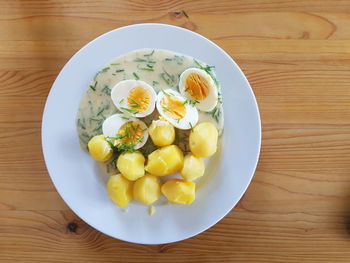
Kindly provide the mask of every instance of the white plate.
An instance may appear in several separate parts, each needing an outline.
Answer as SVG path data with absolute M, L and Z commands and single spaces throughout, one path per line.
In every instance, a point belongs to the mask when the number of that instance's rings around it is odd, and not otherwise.
M 215 44 L 197 33 L 178 27 L 160 24 L 138 24 L 117 29 L 100 36 L 85 46 L 73 56 L 63 68 L 53 85 L 46 103 L 42 123 L 42 144 L 46 165 L 52 180 L 57 190 L 68 205 L 77 215 L 94 228 L 110 236 L 130 242 L 148 244 L 159 244 L 179 241 L 196 235 L 212 226 L 227 214 L 237 203 L 250 183 L 256 167 L 260 150 L 261 132 L 259 113 L 256 101 L 250 85 L 242 72 L 228 54 Z M 215 65 L 217 75 L 222 87 L 225 118 L 224 145 L 221 164 L 216 174 L 209 179 L 198 191 L 196 201 L 189 206 L 173 205 L 160 206 L 152 217 L 148 215 L 146 206 L 134 202 L 126 213 L 113 204 L 107 197 L 105 183 L 99 175 L 95 163 L 80 147 L 76 130 L 75 120 L 80 100 L 95 73 L 113 58 L 139 48 L 157 48 L 171 50 L 195 57 L 211 65 Z

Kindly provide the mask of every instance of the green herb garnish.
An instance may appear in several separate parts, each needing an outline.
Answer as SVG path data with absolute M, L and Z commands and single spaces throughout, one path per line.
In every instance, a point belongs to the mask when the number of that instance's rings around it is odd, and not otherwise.
M 189 17 L 186 11 L 184 10 L 182 10 L 182 14 L 187 18 L 189 18 Z
M 90 85 L 89 87 L 94 91 L 96 91 L 96 87 L 98 82 L 96 80 L 94 85 Z
M 171 95 L 164 90 L 165 89 L 161 89 L 161 92 L 165 95 L 169 97 Z
M 135 114 L 139 112 L 140 111 L 134 110 L 136 109 L 131 109 L 123 107 L 120 108 L 131 113 L 134 113 Z
M 80 120 L 82 119 L 78 119 L 77 122 L 78 127 L 79 127 L 85 130 L 86 128 L 82 121 Z
M 108 95 L 111 95 L 111 90 L 106 84 L 105 86 L 101 91 Z
M 111 67 L 107 67 L 103 68 L 100 72 L 103 73 L 107 72 L 110 68 Z
M 148 54 L 143 55 L 146 57 L 148 57 L 153 55 L 155 51 L 153 49 L 152 52 Z
M 124 120 L 130 120 L 130 118 L 123 116 L 120 117 Z
M 157 81 L 153 81 L 152 84 L 152 86 L 158 85 L 160 83 Z
M 219 107 L 217 107 L 216 108 L 215 107 L 212 111 L 208 112 L 205 113 L 211 116 L 215 119 L 218 124 L 220 119 L 219 118 L 221 114 L 221 111 Z
M 117 73 L 126 71 L 123 69 L 119 69 L 115 71 Z
M 119 104 L 122 104 L 124 100 L 125 99 L 121 99 L 119 102 Z
M 135 148 L 134 150 L 135 145 L 133 144 L 129 144 L 122 142 L 124 143 L 120 143 L 117 145 L 117 149 L 120 151 L 135 152 Z
M 133 61 L 136 62 L 147 62 L 147 60 L 145 59 L 137 58 Z
M 154 69 L 152 68 L 139 68 L 140 70 L 149 71 L 154 71 Z
M 191 123 L 189 121 L 189 126 L 190 124 L 191 131 L 193 131 L 193 127 Z
M 138 80 L 140 79 L 138 75 L 134 72 L 133 71 L 133 75 L 137 81 Z

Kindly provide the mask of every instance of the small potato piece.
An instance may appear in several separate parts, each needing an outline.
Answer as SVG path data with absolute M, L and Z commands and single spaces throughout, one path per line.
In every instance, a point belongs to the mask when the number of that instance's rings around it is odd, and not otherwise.
M 175 138 L 175 130 L 174 126 L 169 123 L 169 122 L 161 120 L 155 120 L 157 121 L 153 121 L 148 130 L 150 136 L 154 144 L 158 146 L 165 146 L 170 145 L 174 142 Z
M 161 176 L 169 175 L 177 172 L 181 170 L 183 166 L 184 157 L 182 152 L 180 148 L 176 145 L 168 145 L 170 146 L 165 146 L 152 152 L 148 157 L 148 162 L 145 168 L 146 171 L 154 175 Z
M 112 157 L 113 153 L 113 151 L 111 147 L 103 135 L 95 135 L 88 143 L 88 149 L 91 156 L 94 160 L 102 162 L 106 161 Z
M 191 204 L 195 199 L 195 184 L 194 182 L 178 179 L 174 179 L 168 181 L 162 185 L 161 190 L 164 195 L 168 200 L 169 202 L 177 204 Z
M 208 122 L 204 122 L 195 126 L 191 132 L 190 131 L 189 141 L 190 149 L 193 154 L 197 157 L 208 157 L 212 155 L 216 152 L 217 148 L 218 132 L 216 128 L 212 123 Z
M 111 176 L 110 177 L 107 184 L 107 192 L 110 199 L 120 207 L 122 208 L 126 207 L 132 198 L 133 182 L 130 181 L 125 178 L 120 174 L 115 175 Z
M 196 157 L 192 154 L 187 154 L 184 159 L 184 163 L 183 167 L 181 171 L 181 176 L 185 179 L 191 181 L 203 176 L 205 170 L 205 166 L 204 161 L 200 158 Z
M 156 201 L 160 196 L 161 194 L 161 184 L 159 178 L 153 175 L 147 174 L 146 175 L 140 178 L 134 183 L 133 194 L 135 199 L 147 205 L 149 205 Z
M 118 170 L 122 173 L 123 176 L 129 180 L 134 181 L 143 176 L 144 176 L 145 172 L 144 167 L 145 159 L 141 152 L 124 152 L 118 157 L 117 162 L 117 166 Z

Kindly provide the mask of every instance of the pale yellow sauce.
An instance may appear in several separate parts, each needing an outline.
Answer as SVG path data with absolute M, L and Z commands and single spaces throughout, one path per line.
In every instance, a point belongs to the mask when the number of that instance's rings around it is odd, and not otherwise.
M 119 112 L 113 103 L 110 97 L 110 90 L 120 81 L 128 79 L 139 79 L 153 86 L 156 92 L 162 89 L 170 89 L 178 90 L 179 76 L 186 69 L 194 67 L 199 67 L 194 58 L 173 52 L 164 50 L 141 49 L 131 52 L 114 59 L 96 74 L 81 101 L 77 116 L 77 124 L 78 134 L 83 149 L 86 150 L 89 139 L 95 135 L 102 134 L 101 128 L 104 119 L 114 114 Z M 199 111 L 199 122 L 209 121 L 213 123 L 217 128 L 221 136 L 224 123 L 222 103 L 218 103 L 216 114 L 211 114 Z M 188 141 L 188 137 L 189 131 L 176 129 L 176 139 L 175 143 L 185 152 L 189 152 Z M 102 165 L 108 174 L 115 174 L 117 171 L 114 160 L 117 156 L 117 153 L 113 158 Z M 144 153 L 145 157 L 156 148 L 149 137 L 147 144 L 139 150 Z M 139 118 L 149 126 L 151 121 L 158 118 L 158 113 L 156 109 L 153 113 L 145 118 Z M 209 161 L 208 165 L 214 167 L 208 167 L 211 172 L 217 165 L 212 165 L 213 161 L 218 159 L 218 153 L 214 159 Z M 218 152 L 221 152 L 221 140 L 219 140 Z M 200 63 L 205 66 L 205 63 L 199 62 Z M 220 93 L 220 86 L 218 88 Z

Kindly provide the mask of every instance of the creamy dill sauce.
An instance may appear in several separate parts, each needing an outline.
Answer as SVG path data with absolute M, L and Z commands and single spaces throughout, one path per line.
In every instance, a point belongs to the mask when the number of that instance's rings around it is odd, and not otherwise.
M 102 123 L 108 117 L 119 112 L 113 103 L 110 97 L 111 90 L 115 84 L 123 80 L 131 79 L 142 80 L 153 86 L 157 93 L 161 90 L 170 88 L 178 91 L 179 78 L 182 72 L 189 68 L 204 68 L 216 79 L 213 69 L 204 63 L 196 60 L 194 58 L 170 51 L 162 50 L 143 49 L 131 52 L 114 59 L 96 74 L 88 89 L 81 100 L 77 116 L 77 126 L 79 139 L 83 149 L 87 151 L 87 142 L 94 136 L 102 133 Z M 217 128 L 221 137 L 224 123 L 222 103 L 218 103 L 217 107 L 212 112 L 203 112 L 199 111 L 199 122 L 212 122 Z M 185 153 L 189 152 L 188 141 L 189 130 L 182 130 L 176 129 L 176 139 L 174 143 L 178 145 Z M 115 163 L 118 153 L 115 153 L 113 158 L 100 166 L 108 174 L 114 174 L 118 172 Z M 140 150 L 146 156 L 157 148 L 149 137 L 148 141 Z M 139 118 L 149 126 L 153 120 L 158 118 L 158 113 L 156 109 L 152 114 L 144 118 Z M 221 139 L 219 139 L 218 146 L 218 154 L 208 159 L 218 159 L 220 154 L 222 145 Z M 213 169 L 211 163 L 215 160 L 207 160 L 207 167 Z M 221 94 L 219 85 L 219 102 Z

